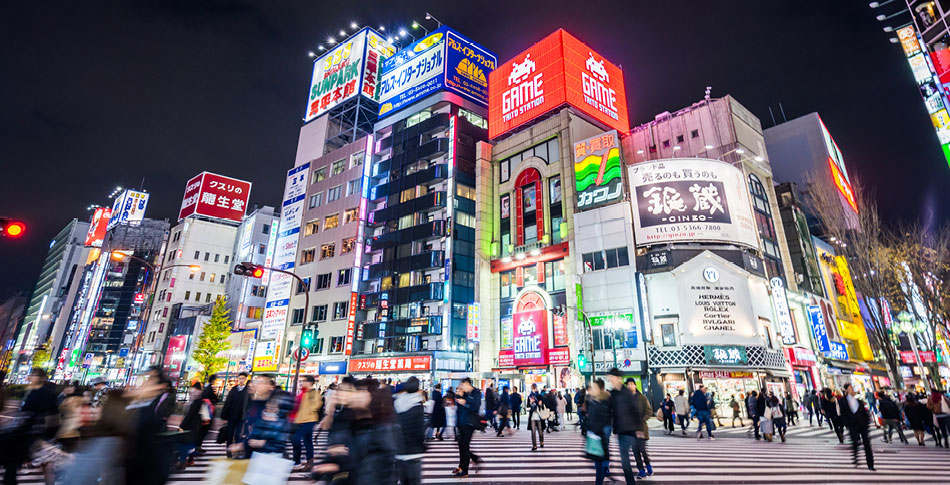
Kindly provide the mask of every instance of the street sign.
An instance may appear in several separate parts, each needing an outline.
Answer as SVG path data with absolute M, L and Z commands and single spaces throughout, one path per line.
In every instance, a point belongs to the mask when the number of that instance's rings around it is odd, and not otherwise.
M 303 355 L 302 359 L 300 357 L 301 348 L 299 347 L 294 351 L 293 355 L 293 359 L 296 360 L 305 360 L 304 361 L 308 359 L 310 353 L 309 349 L 305 348 L 305 347 L 301 350 L 303 350 Z

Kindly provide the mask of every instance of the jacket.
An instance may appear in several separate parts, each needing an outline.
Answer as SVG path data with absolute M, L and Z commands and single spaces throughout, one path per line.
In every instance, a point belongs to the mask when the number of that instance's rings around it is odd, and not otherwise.
M 403 393 L 397 394 L 394 400 L 394 409 L 397 414 L 398 428 L 396 448 L 396 459 L 406 460 L 420 458 L 425 451 L 425 421 L 422 395 L 418 393 Z
M 755 404 L 755 410 L 757 416 L 764 416 L 765 410 L 767 406 L 765 396 L 764 394 L 759 394 Z
M 867 429 L 870 419 L 870 415 L 862 401 L 858 400 L 857 412 L 853 412 L 848 402 L 847 396 L 838 399 L 838 406 L 840 410 L 840 416 L 843 424 L 850 429 L 854 428 L 859 429 L 863 428 Z
M 249 394 L 247 384 L 241 390 L 236 387 L 232 387 L 228 393 L 224 405 L 222 409 L 221 418 L 229 422 L 238 422 L 246 419 L 246 409 Z
M 201 423 L 200 409 L 203 404 L 203 400 L 199 398 L 191 401 L 185 415 L 179 425 L 180 429 L 190 432 L 180 437 L 182 442 L 186 442 L 193 441 L 197 438 Z
M 758 416 L 757 411 L 757 398 L 750 394 L 746 399 L 746 405 L 747 411 L 750 417 Z
M 839 416 L 838 412 L 836 408 L 836 402 L 834 397 L 830 400 L 822 396 L 820 399 L 820 406 L 822 411 L 827 419 L 834 421 L 838 420 Z
M 522 396 L 518 393 L 514 393 L 510 395 L 511 409 L 516 413 L 520 412 L 522 405 Z
M 464 426 L 471 427 L 478 425 L 479 417 L 479 409 L 481 402 L 481 396 L 480 392 L 477 388 L 473 388 L 467 395 L 463 396 L 459 395 L 457 398 L 464 399 L 465 403 L 463 404 L 457 401 L 457 426 L 460 427 Z
M 265 440 L 266 444 L 262 448 L 254 450 L 266 453 L 283 453 L 291 436 L 291 425 L 289 415 L 293 408 L 293 400 L 289 393 L 275 389 L 266 403 L 260 417 L 255 424 L 248 437 L 249 440 Z M 270 408 L 275 408 L 275 412 L 271 412 Z
M 653 412 L 652 407 L 645 395 L 639 391 L 634 393 L 633 394 L 633 400 L 636 411 L 636 417 L 638 425 L 636 430 L 643 433 L 642 439 L 649 440 L 649 430 L 648 419 L 652 416 Z
M 322 406 L 322 399 L 319 393 L 316 389 L 311 388 L 310 390 L 303 392 L 298 396 L 297 405 L 295 412 L 294 423 L 307 423 L 319 421 L 319 411 Z
M 633 393 L 624 386 L 620 389 L 615 389 L 611 391 L 611 404 L 613 415 L 613 430 L 616 435 L 635 435 L 636 431 L 639 431 L 640 422 Z
M 892 419 L 900 420 L 900 410 L 895 402 L 887 395 L 883 395 L 878 402 L 878 406 L 881 414 L 881 418 L 885 420 Z
M 484 401 L 485 399 L 485 406 L 486 412 L 490 412 L 489 413 L 497 408 L 497 397 L 492 387 L 488 387 L 485 392 Z
M 674 405 L 676 414 L 683 417 L 687 416 L 689 411 L 688 406 L 687 398 L 683 395 L 677 395 L 673 400 Z
M 587 415 L 585 422 L 585 428 L 588 433 L 593 433 L 601 438 L 604 449 L 609 451 L 609 428 L 612 422 L 612 413 L 610 399 L 590 399 L 586 401 Z
M 447 424 L 442 392 L 434 389 L 431 396 L 434 404 L 430 418 L 430 426 L 435 429 L 438 430 L 448 425 Z
M 709 404 L 707 395 L 701 390 L 697 389 L 692 396 L 691 400 L 691 404 L 697 412 L 702 411 L 709 411 Z

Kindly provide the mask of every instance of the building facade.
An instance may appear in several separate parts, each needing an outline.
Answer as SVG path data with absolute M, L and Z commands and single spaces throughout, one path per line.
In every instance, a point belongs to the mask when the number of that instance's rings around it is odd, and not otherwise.
M 275 243 L 279 214 L 273 206 L 263 206 L 254 209 L 245 217 L 237 229 L 231 259 L 231 267 L 242 262 L 248 262 L 259 265 L 265 265 L 270 246 Z M 242 330 L 259 327 L 266 299 L 266 286 L 263 281 L 236 277 L 229 273 L 225 284 L 228 301 L 235 330 Z

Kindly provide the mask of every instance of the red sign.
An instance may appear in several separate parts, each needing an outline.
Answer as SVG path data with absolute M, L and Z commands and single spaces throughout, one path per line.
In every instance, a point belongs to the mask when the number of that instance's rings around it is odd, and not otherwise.
M 188 335 L 177 335 L 169 337 L 169 341 L 167 350 L 165 354 L 165 366 L 171 379 L 179 377 L 183 365 L 187 357 L 185 351 L 188 341 Z
M 816 356 L 812 350 L 796 347 L 787 347 L 785 351 L 791 365 L 796 366 L 815 366 L 817 362 Z
M 569 341 L 566 316 L 562 315 L 554 315 L 553 318 L 554 344 L 556 347 L 567 346 Z
M 179 216 L 179 220 L 194 214 L 240 222 L 244 216 L 251 188 L 250 182 L 219 175 L 208 172 L 203 172 L 187 182 Z
M 547 309 L 538 309 L 513 314 L 514 356 L 514 364 L 518 366 L 547 365 L 548 333 Z
M 568 365 L 570 362 L 570 353 L 568 348 L 556 348 L 548 350 L 548 364 L 557 366 L 558 365 Z
M 348 313 L 347 328 L 344 349 L 344 355 L 352 355 L 352 350 L 354 339 L 355 318 L 356 308 L 358 300 L 358 294 L 352 291 L 348 309 Z
M 101 207 L 97 207 L 90 222 L 90 226 L 85 239 L 84 244 L 86 246 L 101 247 L 106 231 L 109 220 L 111 216 L 111 208 Z
M 918 351 L 918 355 L 920 358 L 921 363 L 932 363 L 936 362 L 936 357 L 935 352 L 931 351 Z M 910 351 L 900 351 L 900 355 L 902 362 L 912 364 L 916 363 L 914 352 Z
M 424 356 L 398 357 L 389 358 L 367 359 L 351 359 L 349 363 L 351 372 L 375 373 L 380 372 L 421 371 L 427 371 L 431 369 L 431 356 Z
M 498 367 L 503 368 L 509 368 L 515 366 L 514 361 L 514 354 L 513 350 L 503 350 L 499 351 L 498 358 Z
M 494 138 L 528 122 L 564 104 L 569 104 L 585 114 L 611 128 L 624 132 L 629 131 L 629 124 L 622 71 L 580 41 L 563 30 L 559 29 L 489 74 L 489 137 Z
M 143 293 L 138 293 L 134 295 L 134 303 L 136 304 L 140 304 L 145 302 L 145 294 Z
M 852 186 L 843 175 L 834 161 L 832 157 L 828 158 L 833 181 L 841 194 L 847 201 L 850 206 L 857 214 L 858 210 L 854 193 Z

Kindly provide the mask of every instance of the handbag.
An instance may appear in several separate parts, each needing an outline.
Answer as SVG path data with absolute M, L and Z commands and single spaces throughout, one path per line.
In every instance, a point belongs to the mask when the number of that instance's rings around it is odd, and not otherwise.
M 594 460 L 603 460 L 606 455 L 601 438 L 593 432 L 588 432 L 586 437 L 585 446 L 585 454 L 587 458 Z
M 280 454 L 274 454 L 254 452 L 247 466 L 247 470 L 242 479 L 243 483 L 249 485 L 284 485 L 291 472 L 293 465 L 292 461 L 287 459 L 282 458 Z
M 661 421 L 663 421 L 664 417 L 664 413 L 662 408 L 659 408 L 656 413 L 656 418 Z
M 550 419 L 552 415 L 551 411 L 548 408 L 544 407 L 539 407 L 538 410 L 538 414 L 542 421 L 546 421 Z

